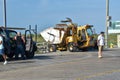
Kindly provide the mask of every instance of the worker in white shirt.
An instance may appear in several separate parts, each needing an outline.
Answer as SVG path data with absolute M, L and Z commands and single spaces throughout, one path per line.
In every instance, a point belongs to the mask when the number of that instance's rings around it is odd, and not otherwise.
M 97 39 L 98 49 L 98 58 L 102 58 L 102 51 L 105 44 L 104 33 L 105 32 L 101 32 Z

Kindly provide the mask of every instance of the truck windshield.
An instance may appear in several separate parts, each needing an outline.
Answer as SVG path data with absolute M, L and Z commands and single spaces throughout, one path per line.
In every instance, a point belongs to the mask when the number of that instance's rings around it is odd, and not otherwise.
M 92 29 L 90 28 L 87 29 L 88 36 L 92 36 L 93 34 Z

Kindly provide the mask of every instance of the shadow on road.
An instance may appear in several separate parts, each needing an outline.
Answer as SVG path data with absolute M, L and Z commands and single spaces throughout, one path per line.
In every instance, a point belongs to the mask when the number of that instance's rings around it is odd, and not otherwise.
M 33 61 L 31 62 L 32 61 L 28 61 L 28 60 L 41 59 L 39 60 L 49 59 L 53 59 L 53 56 L 41 55 L 37 55 L 32 58 L 30 59 L 24 59 L 18 58 L 20 59 L 10 58 L 6 59 L 9 61 L 27 61 L 25 62 L 20 62 L 23 63 L 33 63 Z M 1 63 L 3 60 L 0 61 Z
M 34 59 L 41 59 L 39 60 L 44 59 L 53 59 L 53 56 L 41 55 L 37 56 L 34 56 L 33 60 Z
M 104 51 L 120 51 L 120 48 L 107 48 L 109 49 L 104 49 Z

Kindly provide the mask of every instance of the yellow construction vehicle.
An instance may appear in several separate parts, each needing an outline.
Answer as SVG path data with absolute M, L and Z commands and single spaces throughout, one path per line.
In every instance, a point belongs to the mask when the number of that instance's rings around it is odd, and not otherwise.
M 45 30 L 42 32 L 41 33 L 42 37 L 46 40 L 45 41 L 49 42 L 48 48 L 50 52 L 55 52 L 57 50 L 63 51 L 64 50 L 69 50 L 71 52 L 79 50 L 77 49 L 85 50 L 90 47 L 94 46 L 93 34 L 92 31 L 91 27 L 92 27 L 91 25 L 79 26 L 78 26 L 72 22 L 73 21 L 69 18 L 66 18 L 68 19 L 60 22 L 64 22 L 64 24 L 55 24 L 57 25 L 53 28 L 50 28 Z M 65 23 L 68 22 L 71 24 L 69 24 Z
M 96 44 L 94 38 L 93 32 L 92 31 L 92 27 L 94 26 L 90 25 L 83 25 L 85 26 L 81 26 L 77 27 L 77 36 L 78 40 L 77 38 L 78 48 L 82 50 L 86 50 L 91 47 L 93 47 L 93 49 Z

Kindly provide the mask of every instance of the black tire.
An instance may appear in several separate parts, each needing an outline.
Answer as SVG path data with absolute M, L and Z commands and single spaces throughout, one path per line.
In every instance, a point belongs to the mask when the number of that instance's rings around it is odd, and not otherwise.
M 49 48 L 49 52 L 56 52 L 56 50 L 57 50 L 55 45 L 49 45 L 48 48 Z
M 11 54 L 7 54 L 7 57 L 11 59 L 13 58 L 14 54 L 15 53 L 9 53 Z
M 71 52 L 73 52 L 77 51 L 77 47 L 72 44 L 74 43 L 70 43 L 68 46 L 68 50 Z
M 27 59 L 30 59 L 34 57 L 35 53 L 33 52 L 26 52 L 26 54 L 25 54 Z
M 37 46 L 35 44 L 33 47 L 33 51 L 37 51 Z
M 1 54 L 0 57 L 0 62 L 5 60 L 3 58 Z
M 97 40 L 95 40 L 94 43 L 94 47 L 92 47 L 96 50 L 98 50 Z
M 83 48 L 82 51 L 85 52 L 83 51 L 88 51 L 88 48 Z

